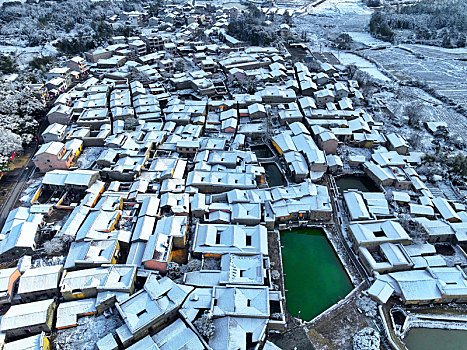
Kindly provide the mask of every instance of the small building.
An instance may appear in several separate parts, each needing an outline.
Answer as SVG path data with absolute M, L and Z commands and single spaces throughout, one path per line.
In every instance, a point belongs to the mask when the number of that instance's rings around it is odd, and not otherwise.
M 2 350 L 20 350 L 18 349 L 25 350 L 48 350 L 51 348 L 49 339 L 43 331 L 42 333 L 37 335 L 18 340 L 10 342 L 4 344 Z
M 47 118 L 50 124 L 58 123 L 63 125 L 67 125 L 70 123 L 73 113 L 73 108 L 69 106 L 67 106 L 63 104 L 56 104 L 47 114 Z
M 44 141 L 44 143 L 54 142 L 55 141 L 59 142 L 63 140 L 65 138 L 66 132 L 66 125 L 63 125 L 58 123 L 54 123 L 50 125 L 49 125 L 41 135 Z
M 2 318 L 0 328 L 1 332 L 5 333 L 9 337 L 20 337 L 43 332 L 50 333 L 52 330 L 54 317 L 56 306 L 54 299 L 46 299 L 48 300 L 39 301 L 25 304 L 13 305 Z
M 67 67 L 70 68 L 71 71 L 76 71 L 80 73 L 84 73 L 87 69 L 87 65 L 86 61 L 83 57 L 77 56 L 75 56 L 67 61 Z
M 54 298 L 58 293 L 58 287 L 63 269 L 63 265 L 55 265 L 51 266 L 46 266 L 27 270 L 21 277 L 20 280 L 17 293 L 23 302 L 30 302 L 47 298 Z
M 143 289 L 134 294 L 127 299 L 116 304 L 117 309 L 131 333 L 134 340 L 138 340 L 144 338 L 150 331 L 159 329 L 165 324 L 175 319 L 178 311 L 188 294 L 194 288 L 192 287 L 177 284 L 167 277 L 157 280 L 156 276 L 151 274 L 147 279 Z
M 389 133 L 391 134 L 386 135 L 387 140 L 387 145 L 389 149 L 390 150 L 395 151 L 399 154 L 404 155 L 408 155 L 409 145 L 407 142 L 403 137 L 398 134 L 393 133 Z
M 39 170 L 41 172 L 47 172 L 51 170 L 58 169 L 69 169 L 74 159 L 74 154 L 66 149 L 65 144 L 58 142 L 48 142 L 50 143 L 43 144 L 34 156 L 33 161 L 35 165 Z
M 17 267 L 12 268 L 2 269 L 0 271 L 0 305 L 11 303 L 13 296 L 13 291 L 16 284 L 21 275 Z

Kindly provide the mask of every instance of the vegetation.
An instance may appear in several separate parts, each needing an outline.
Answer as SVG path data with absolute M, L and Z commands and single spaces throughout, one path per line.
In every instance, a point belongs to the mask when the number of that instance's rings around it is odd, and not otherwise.
M 44 107 L 32 93 L 24 87 L 17 84 L 0 84 L 0 91 L 2 98 L 0 101 L 0 171 L 8 170 L 10 159 L 13 153 L 22 151 L 22 145 L 31 142 L 38 127 L 38 122 L 34 119 L 43 112 Z
M 54 62 L 55 60 L 53 57 L 49 56 L 37 56 L 39 57 L 35 57 L 29 62 L 29 66 L 31 70 L 38 70 L 44 73 L 48 71 Z
M 213 325 L 211 314 L 207 311 L 205 311 L 201 317 L 202 318 L 200 318 L 193 322 L 194 325 L 200 333 L 203 336 L 208 339 L 212 338 L 214 336 L 215 328 L 214 323 Z
M 442 151 L 438 147 L 434 153 L 428 154 L 424 157 L 423 161 L 426 171 L 421 171 L 430 174 L 439 174 L 439 175 L 450 179 L 455 185 L 464 186 L 467 179 L 467 157 L 462 151 L 455 154 L 451 151 Z
M 70 2 L 51 2 L 47 4 L 33 2 L 17 3 L 4 7 L 0 15 L 0 28 L 1 44 L 11 45 L 13 41 L 15 45 L 28 46 L 45 45 L 55 40 L 60 42 L 58 48 L 67 53 L 79 51 L 71 48 L 72 44 L 78 44 L 80 48 L 90 46 L 89 42 L 96 41 L 98 45 L 106 40 L 121 29 L 114 30 L 111 25 L 107 23 L 106 19 L 123 11 L 145 11 L 145 6 L 151 4 L 151 13 L 155 13 L 161 1 L 154 3 L 147 0 L 142 0 L 111 2 L 93 2 L 85 0 L 77 0 Z M 129 34 L 133 31 L 123 26 L 123 32 Z M 62 41 L 73 37 L 77 41 L 72 41 L 70 46 L 68 41 Z
M 264 23 L 264 16 L 256 6 L 250 4 L 248 7 L 248 11 L 242 16 L 238 16 L 237 19 L 230 22 L 227 29 L 227 34 L 232 36 L 239 40 L 250 43 L 251 45 L 260 46 L 269 46 L 274 42 L 278 40 L 278 35 L 274 30 L 267 27 Z
M 11 74 L 16 72 L 18 68 L 18 66 L 15 60 L 9 56 L 4 55 L 0 55 L 0 72 L 3 74 Z
M 344 34 L 340 34 L 334 41 L 336 46 L 339 50 L 350 50 L 352 46 L 353 42 L 353 40 L 349 34 L 345 33 L 342 33 Z
M 374 12 L 370 21 L 370 32 L 377 37 L 387 41 L 398 41 L 412 43 L 419 43 L 447 47 L 466 47 L 467 23 L 467 0 L 422 0 L 410 6 L 403 6 L 396 10 L 388 8 Z

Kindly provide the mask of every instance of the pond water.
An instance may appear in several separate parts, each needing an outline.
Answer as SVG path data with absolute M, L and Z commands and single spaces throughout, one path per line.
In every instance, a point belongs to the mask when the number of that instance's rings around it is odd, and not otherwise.
M 339 188 L 339 192 L 342 193 L 347 190 L 351 189 L 355 189 L 364 192 L 380 192 L 380 190 L 376 184 L 368 176 L 364 175 L 346 175 L 336 179 L 336 184 Z
M 288 311 L 294 316 L 309 321 L 343 298 L 351 291 L 353 287 L 347 274 L 322 230 L 318 229 L 298 229 L 294 230 L 281 232 L 281 240 L 284 271 L 285 275 L 286 303 Z
M 282 173 L 276 163 L 262 163 L 264 164 L 260 164 L 265 168 L 265 173 L 267 182 L 270 188 L 271 187 L 287 185 L 287 183 Z
M 257 158 L 270 158 L 274 156 L 274 155 L 270 148 L 265 144 L 263 145 L 259 145 L 251 146 L 251 151 L 255 154 Z
M 450 350 L 463 350 L 467 349 L 467 331 L 459 330 L 433 329 L 429 328 L 412 328 L 404 340 L 403 340 L 409 350 L 439 350 L 443 349 Z

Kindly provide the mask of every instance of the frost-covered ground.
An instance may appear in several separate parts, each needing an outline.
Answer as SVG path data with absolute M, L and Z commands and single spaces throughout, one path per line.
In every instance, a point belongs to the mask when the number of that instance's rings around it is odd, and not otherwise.
M 42 179 L 40 178 L 38 179 L 33 179 L 29 180 L 27 184 L 28 186 L 23 192 L 20 201 L 25 204 L 29 203 L 32 199 L 35 193 L 41 184 Z
M 41 46 L 26 47 L 15 45 L 0 45 L 0 54 L 14 56 L 20 68 L 25 68 L 32 59 L 36 57 L 47 56 L 56 56 L 58 53 L 57 49 L 50 43 L 45 44 L 47 45 Z
M 104 149 L 103 147 L 89 147 L 84 149 L 82 153 L 79 157 L 76 165 L 80 168 L 82 169 L 86 169 L 91 167 L 96 160 L 97 160 Z
M 308 11 L 317 14 L 333 16 L 354 15 L 371 15 L 372 11 L 367 7 L 359 0 L 328 0 L 312 8 L 308 7 Z
M 66 329 L 58 331 L 54 342 L 56 350 L 94 350 L 96 347 L 96 342 L 122 325 L 120 318 L 115 314 L 107 318 L 103 315 L 97 316 L 98 317 L 90 316 L 78 319 L 78 326 L 73 328 Z
M 375 79 L 382 81 L 390 81 L 391 79 L 381 72 L 379 68 L 373 63 L 368 60 L 357 55 L 352 53 L 342 51 L 336 52 L 338 51 L 332 51 L 335 55 L 343 65 L 355 65 L 361 70 L 367 73 Z

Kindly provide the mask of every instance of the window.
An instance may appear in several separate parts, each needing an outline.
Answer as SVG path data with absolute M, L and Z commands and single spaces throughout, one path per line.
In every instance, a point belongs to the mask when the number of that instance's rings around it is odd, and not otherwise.
M 245 274 L 246 270 L 240 270 L 240 277 L 245 277 Z
M 251 246 L 252 244 L 252 237 L 251 235 L 247 235 L 246 238 L 246 244 L 247 246 Z
M 247 307 L 250 307 L 251 305 L 251 300 L 249 299 L 247 299 Z
M 385 233 L 382 231 L 376 231 L 375 233 L 374 231 L 374 236 L 377 237 L 386 237 Z
M 216 244 L 220 244 L 221 242 L 221 235 L 220 233 L 216 233 Z
M 148 312 L 144 309 L 144 310 L 141 311 L 136 314 L 137 317 L 140 318 L 145 314 Z

